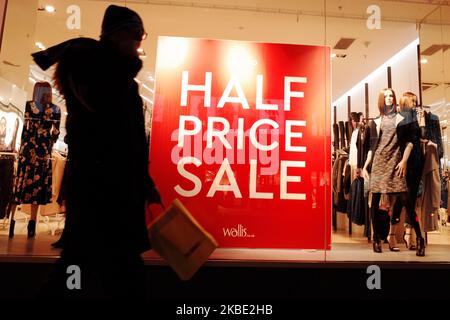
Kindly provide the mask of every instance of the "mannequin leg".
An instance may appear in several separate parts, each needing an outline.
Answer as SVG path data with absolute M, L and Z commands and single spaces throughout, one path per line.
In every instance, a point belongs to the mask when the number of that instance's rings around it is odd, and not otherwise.
M 390 251 L 400 251 L 397 244 L 396 238 L 396 234 L 398 226 L 398 224 L 400 221 L 400 217 L 402 209 L 402 205 L 398 202 L 400 202 L 396 196 L 393 201 L 394 201 L 393 205 L 391 206 L 392 210 L 392 215 L 390 223 L 390 227 L 389 234 L 387 239 L 389 243 L 389 247 Z
M 15 224 L 14 216 L 16 211 L 17 205 L 18 204 L 11 204 L 10 207 L 10 215 L 9 213 L 10 218 L 10 222 L 9 237 L 11 240 L 14 236 L 14 232 Z
M 36 221 L 38 211 L 39 207 L 39 205 L 32 204 L 31 207 L 31 215 L 30 220 L 32 220 Z
M 371 211 L 371 216 L 373 231 L 373 251 L 377 253 L 381 253 L 382 249 L 379 232 L 379 226 L 378 220 L 379 220 L 377 212 L 379 208 L 379 203 L 381 198 L 381 194 L 379 193 L 373 193 L 372 195 L 372 199 L 371 203 L 372 203 L 370 211 Z
M 415 234 L 414 230 L 410 224 L 408 224 L 405 226 L 405 230 L 403 238 L 407 248 L 410 250 L 416 250 L 416 243 L 414 238 L 414 234 Z
M 35 236 L 36 222 L 37 214 L 39 207 L 39 205 L 32 204 L 31 207 L 31 215 L 30 220 L 28 224 L 27 231 L 28 229 L 28 238 L 34 238 Z
M 416 255 L 419 256 L 424 256 L 425 254 L 425 242 L 423 237 L 422 236 L 420 225 L 415 212 L 414 208 L 411 207 L 411 203 L 408 199 L 407 193 L 405 192 L 406 193 L 401 193 L 400 198 L 400 199 L 402 203 L 405 207 L 408 215 L 413 227 L 417 237 L 417 244 Z
M 411 250 L 416 250 L 416 241 L 414 236 L 415 232 L 413 228 L 413 222 L 410 217 L 411 216 L 417 217 L 417 215 L 415 211 L 417 196 L 418 191 L 421 179 L 421 174 L 417 174 L 416 172 L 409 170 L 411 171 L 407 171 L 407 177 L 406 177 L 408 188 L 408 199 L 410 207 L 414 212 L 413 216 L 407 213 L 406 212 L 405 219 L 405 225 L 404 240 L 408 249 Z M 417 172 L 423 172 L 420 167 Z
M 398 222 L 394 224 L 391 223 L 388 237 L 389 247 L 390 251 L 394 251 L 396 252 L 400 251 L 400 250 L 397 244 L 396 237 L 396 231 L 398 226 Z

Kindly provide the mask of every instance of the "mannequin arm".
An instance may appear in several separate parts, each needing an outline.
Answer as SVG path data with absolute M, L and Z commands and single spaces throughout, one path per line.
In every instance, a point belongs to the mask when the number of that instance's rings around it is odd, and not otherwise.
M 408 160 L 412 149 L 413 148 L 413 144 L 410 142 L 409 142 L 406 147 L 404 151 L 403 156 L 401 160 L 397 165 L 395 169 L 397 170 L 397 175 L 401 177 L 403 177 L 406 175 L 407 163 Z
M 363 178 L 365 179 L 369 179 L 369 173 L 367 172 L 367 168 L 370 163 L 371 163 L 372 157 L 372 152 L 371 149 L 368 153 L 367 158 L 364 165 L 363 170 Z

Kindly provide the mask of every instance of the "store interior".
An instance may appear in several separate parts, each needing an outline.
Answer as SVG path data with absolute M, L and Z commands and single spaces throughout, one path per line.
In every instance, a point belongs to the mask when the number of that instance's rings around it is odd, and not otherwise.
M 102 14 L 109 4 L 126 5 L 141 15 L 149 35 L 142 47 L 143 68 L 136 79 L 145 106 L 146 128 L 150 131 L 155 81 L 155 66 L 158 36 L 170 36 L 329 46 L 331 50 L 331 106 L 323 106 L 330 109 L 332 123 L 349 122 L 350 112 L 360 112 L 367 118 L 378 117 L 377 101 L 379 92 L 390 83 L 398 98 L 406 91 L 415 92 L 426 109 L 439 118 L 443 152 L 440 165 L 443 172 L 450 168 L 450 130 L 448 126 L 450 99 L 450 3 L 440 1 L 416 0 L 409 1 L 393 0 L 376 1 L 328 0 L 315 1 L 301 0 L 266 1 L 234 0 L 153 1 L 145 0 L 119 1 L 87 0 L 80 1 L 58 0 L 9 0 L 4 25 L 0 59 L 0 112 L 22 119 L 27 101 L 31 99 L 35 82 L 46 81 L 53 85 L 52 69 L 45 72 L 35 65 L 30 54 L 74 37 L 98 38 Z M 334 261 L 351 261 L 450 262 L 450 221 L 447 216 L 446 204 L 442 201 L 438 229 L 426 233 L 427 251 L 426 257 L 417 257 L 414 251 L 407 250 L 402 240 L 403 229 L 396 234 L 401 252 L 390 252 L 386 245 L 382 255 L 373 252 L 370 240 L 365 234 L 365 226 L 352 223 L 346 212 L 336 211 L 333 215 L 331 251 L 219 248 L 211 257 L 211 261 L 264 261 L 269 262 Z M 54 198 L 49 207 L 39 212 L 35 240 L 26 240 L 30 209 L 25 205 L 19 206 L 16 212 L 16 238 L 8 240 L 9 220 L 6 215 L 0 218 L 0 256 L 4 258 L 21 256 L 25 258 L 34 256 L 54 259 L 60 252 L 49 245 L 58 239 L 64 225 L 64 207 L 58 206 Z M 64 142 L 66 113 L 63 97 L 53 88 L 53 101 L 61 110 L 60 132 L 53 150 L 63 155 L 67 154 L 67 147 Z M 19 127 L 13 149 L 2 154 L 19 150 L 21 131 Z M 148 261 L 158 261 L 157 254 L 150 252 L 145 254 Z M 45 6 L 53 6 L 56 11 L 47 11 Z M 173 60 L 178 58 L 175 47 Z

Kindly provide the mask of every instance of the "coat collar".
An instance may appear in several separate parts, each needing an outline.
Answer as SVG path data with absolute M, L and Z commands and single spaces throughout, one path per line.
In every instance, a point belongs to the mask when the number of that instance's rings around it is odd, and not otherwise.
M 397 128 L 398 124 L 405 118 L 399 113 L 397 113 L 396 116 L 396 120 L 395 124 Z

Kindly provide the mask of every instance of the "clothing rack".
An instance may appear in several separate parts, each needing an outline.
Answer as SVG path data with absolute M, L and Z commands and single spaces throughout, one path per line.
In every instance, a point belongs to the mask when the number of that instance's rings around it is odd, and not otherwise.
M 61 121 L 59 120 L 52 120 L 39 118 L 31 117 L 27 117 L 23 119 L 25 120 L 24 121 L 28 120 L 35 121 L 43 121 L 52 122 L 56 123 Z
M 15 152 L 2 152 L 4 151 L 0 152 L 0 156 L 6 155 L 11 156 L 17 156 L 17 153 Z

